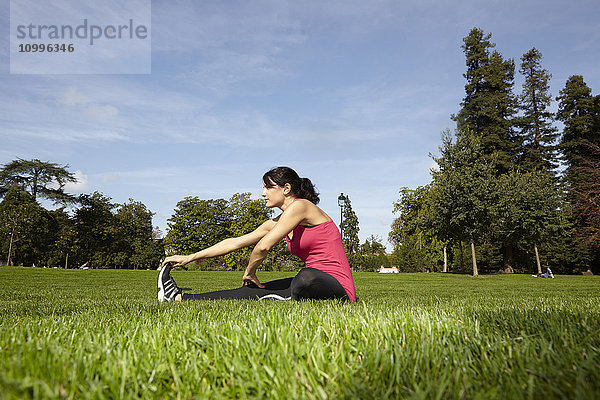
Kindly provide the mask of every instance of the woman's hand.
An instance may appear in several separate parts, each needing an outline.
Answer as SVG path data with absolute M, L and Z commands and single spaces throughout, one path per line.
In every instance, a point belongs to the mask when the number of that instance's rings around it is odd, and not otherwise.
M 261 288 L 265 288 L 266 287 L 262 284 L 261 284 L 256 275 L 253 271 L 251 273 L 246 270 L 243 277 L 243 285 L 247 285 L 251 283 L 252 283 Z
M 190 257 L 190 256 L 173 255 L 166 258 L 165 259 L 162 264 L 161 267 L 165 265 L 167 263 L 172 263 L 172 268 L 178 267 L 182 267 L 192 261 Z

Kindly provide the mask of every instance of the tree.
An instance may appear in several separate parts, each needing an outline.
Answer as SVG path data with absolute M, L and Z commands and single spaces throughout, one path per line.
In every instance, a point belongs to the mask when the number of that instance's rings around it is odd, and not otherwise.
M 423 271 L 437 265 L 441 259 L 443 246 L 434 233 L 425 223 L 428 213 L 427 197 L 431 187 L 427 185 L 418 187 L 414 190 L 404 187 L 400 189 L 400 199 L 394 203 L 394 214 L 399 214 L 392 224 L 392 230 L 389 236 L 390 241 L 394 246 L 393 261 L 402 271 L 411 272 Z
M 382 266 L 387 267 L 390 265 L 389 260 L 385 253 L 385 247 L 380 238 L 370 235 L 360 247 L 359 253 L 361 268 L 368 270 L 376 270 Z
M 230 236 L 230 220 L 227 214 L 227 201 L 223 199 L 202 200 L 197 197 L 186 197 L 182 201 L 178 202 L 174 213 L 168 221 L 169 230 L 166 237 L 166 244 L 168 252 L 180 254 L 188 254 L 213 245 Z
M 522 145 L 519 165 L 526 171 L 540 170 L 550 172 L 558 166 L 555 142 L 558 136 L 558 130 L 553 125 L 553 114 L 548 109 L 553 99 L 549 93 L 549 81 L 552 75 L 546 70 L 541 67 L 542 54 L 537 48 L 533 48 L 522 56 L 521 61 L 520 73 L 525 77 L 522 94 L 518 97 L 519 107 L 523 114 L 517 119 Z
M 559 104 L 557 115 L 557 119 L 565 124 L 561 137 L 560 148 L 563 153 L 567 168 L 566 176 L 567 180 L 570 185 L 577 184 L 577 175 L 573 176 L 574 173 L 573 168 L 578 167 L 582 163 L 584 159 L 589 157 L 590 151 L 584 144 L 586 140 L 592 143 L 598 143 L 600 134 L 595 128 L 599 122 L 596 121 L 595 100 L 591 94 L 591 90 L 584 81 L 582 76 L 574 75 L 567 80 L 565 87 L 561 90 L 557 100 Z
M 3 239 L 2 249 L 8 264 L 13 265 L 30 265 L 43 263 L 54 237 L 52 230 L 52 217 L 50 213 L 42 208 L 35 200 L 32 195 L 13 185 L 6 193 L 0 205 L 0 233 Z
M 235 193 L 229 200 L 225 211 L 230 222 L 229 228 L 230 236 L 237 237 L 251 232 L 256 229 L 264 222 L 271 217 L 272 213 L 270 209 L 266 208 L 263 201 L 259 199 L 251 200 L 251 193 Z M 242 270 L 247 267 L 252 249 L 246 248 L 235 251 L 225 256 L 227 265 L 237 270 Z M 270 254 L 276 254 L 278 249 L 273 249 Z M 276 246 L 281 247 L 282 243 Z
M 4 195 L 10 187 L 17 186 L 26 190 L 33 196 L 34 200 L 39 196 L 57 203 L 73 203 L 76 199 L 71 195 L 64 192 L 64 187 L 66 183 L 78 181 L 73 174 L 67 171 L 68 165 L 62 167 L 58 164 L 47 162 L 43 162 L 38 159 L 30 160 L 17 159 L 3 166 L 0 170 L 0 196 Z
M 440 170 L 432 171 L 433 181 L 428 199 L 429 203 L 426 224 L 433 229 L 437 236 L 443 239 L 453 239 L 459 241 L 468 241 L 471 245 L 473 272 L 474 277 L 478 275 L 477 261 L 475 251 L 475 244 L 489 238 L 493 215 L 489 205 L 494 204 L 496 195 L 494 170 L 490 162 L 482 157 L 482 147 L 479 137 L 472 132 L 457 132 L 456 144 L 448 132 L 444 132 L 442 139 L 441 157 L 435 158 Z
M 257 199 L 252 201 L 250 193 L 236 193 L 229 200 L 219 199 L 201 200 L 196 197 L 187 197 L 178 203 L 174 214 L 169 220 L 169 229 L 165 241 L 165 245 L 169 253 L 189 254 L 201 250 L 229 237 L 235 237 L 243 235 L 255 230 L 258 226 L 271 217 L 272 211 L 266 208 L 263 201 Z M 261 266 L 262 269 L 295 270 L 301 265 L 298 258 L 289 253 L 283 240 L 273 248 Z M 246 269 L 252 248 L 245 248 L 218 258 L 204 260 L 200 262 L 201 268 L 212 269 Z
M 516 103 L 512 90 L 514 83 L 514 60 L 504 60 L 501 54 L 496 51 L 490 51 L 496 45 L 490 41 L 492 34 L 485 34 L 481 29 L 473 28 L 465 39 L 462 47 L 466 57 L 467 72 L 464 76 L 467 81 L 465 88 L 465 95 L 459 113 L 452 118 L 457 121 L 457 129 L 462 132 L 469 131 L 473 132 L 480 138 L 483 157 L 492 164 L 498 174 L 506 172 L 512 167 L 517 151 L 517 144 L 513 128 Z
M 560 144 L 566 166 L 564 177 L 567 201 L 570 205 L 570 221 L 573 226 L 574 240 L 571 246 L 575 250 L 573 258 L 577 260 L 576 268 L 588 268 L 592 262 L 600 263 L 600 251 L 592 246 L 588 236 L 594 232 L 595 227 L 588 225 L 592 220 L 588 217 L 589 197 L 584 193 L 593 194 L 593 185 L 595 177 L 593 167 L 600 159 L 599 154 L 594 150 L 594 146 L 600 145 L 600 96 L 591 96 L 591 90 L 584 81 L 582 76 L 574 75 L 569 78 L 557 98 L 559 105 L 556 118 L 564 123 Z
M 63 207 L 57 210 L 51 211 L 54 217 L 55 224 L 55 238 L 48 256 L 48 266 L 55 266 L 65 268 L 73 267 L 78 262 L 77 254 L 81 254 L 78 244 L 76 230 L 75 221 L 67 213 Z
M 538 247 L 541 242 L 550 240 L 566 229 L 562 216 L 561 210 L 563 207 L 561 194 L 553 178 L 549 173 L 536 170 L 524 173 L 515 170 L 499 177 L 497 183 L 497 201 L 491 207 L 494 215 L 491 230 L 495 240 L 502 242 L 505 250 L 504 265 L 505 270 L 513 268 L 513 249 L 516 244 L 523 243 L 534 250 L 538 272 L 541 272 L 541 266 Z
M 116 226 L 114 209 L 118 206 L 111 202 L 111 198 L 103 195 L 98 192 L 94 192 L 90 195 L 84 194 L 79 196 L 78 202 L 82 205 L 74 212 L 76 244 L 79 250 L 75 261 L 93 268 L 109 268 L 122 263 L 122 254 L 114 243 L 119 243 L 114 239 L 120 235 Z
M 343 209 L 343 221 L 340 228 L 346 253 L 351 267 L 353 268 L 359 264 L 356 256 L 359 250 L 360 241 L 358 237 L 359 227 L 359 220 L 352 208 L 348 194 L 345 197 Z
M 115 217 L 116 230 L 119 236 L 118 250 L 123 256 L 123 262 L 122 267 L 144 268 L 148 269 L 159 264 L 161 259 L 164 258 L 164 251 L 161 240 L 154 239 L 152 220 L 153 213 L 147 209 L 143 203 L 129 199 L 128 203 L 120 205 Z
M 581 218 L 580 235 L 583 244 L 596 249 L 600 249 L 600 144 L 588 143 L 587 144 L 593 157 L 587 158 L 577 167 L 581 170 L 575 173 L 583 178 L 580 184 L 581 189 L 575 193 L 576 199 L 576 203 L 579 207 L 578 212 Z

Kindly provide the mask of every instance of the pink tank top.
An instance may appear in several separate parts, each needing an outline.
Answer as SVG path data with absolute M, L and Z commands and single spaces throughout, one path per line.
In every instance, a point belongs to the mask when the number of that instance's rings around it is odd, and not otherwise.
M 287 246 L 291 253 L 297 256 L 304 262 L 306 267 L 318 269 L 333 276 L 342 286 L 345 290 L 351 302 L 354 302 L 356 298 L 356 292 L 351 270 L 345 253 L 340 233 L 335 223 L 332 220 L 309 228 L 298 225 L 293 231 L 293 236 L 291 240 L 286 236 Z

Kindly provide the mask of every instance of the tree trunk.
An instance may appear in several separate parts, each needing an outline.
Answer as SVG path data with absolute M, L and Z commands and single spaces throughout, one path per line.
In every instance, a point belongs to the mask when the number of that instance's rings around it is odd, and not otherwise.
M 7 266 L 10 266 L 11 264 L 11 255 L 12 247 L 14 232 L 11 232 L 10 237 L 10 241 L 8 254 L 7 261 Z
M 65 265 L 65 269 L 68 269 L 68 253 L 66 254 Z
M 543 273 L 542 272 L 541 265 L 540 261 L 539 256 L 537 245 L 538 244 L 534 244 L 534 247 L 536 258 L 538 273 L 539 274 Z
M 475 248 L 474 243 L 472 240 L 471 242 L 472 259 L 473 265 L 473 276 L 478 276 L 477 262 L 476 259 Z
M 444 255 L 444 266 L 443 271 L 444 273 L 447 272 L 447 247 L 445 244 L 443 249 Z
M 463 245 L 462 240 L 459 241 L 460 259 L 460 265 L 461 269 L 465 266 L 464 259 L 463 248 L 462 243 Z
M 512 244 L 508 243 L 504 243 L 504 254 L 503 261 L 504 267 L 503 272 L 506 273 L 514 273 L 514 270 L 512 266 L 514 262 L 513 261 L 513 249 Z

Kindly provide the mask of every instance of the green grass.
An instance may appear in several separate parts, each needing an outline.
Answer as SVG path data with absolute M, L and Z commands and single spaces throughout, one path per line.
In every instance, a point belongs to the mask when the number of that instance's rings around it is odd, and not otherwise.
M 549 279 L 502 275 L 474 277 L 460 275 L 355 273 L 360 302 L 347 305 L 332 301 L 312 302 L 206 301 L 181 304 L 160 304 L 155 300 L 157 271 L 57 270 L 0 267 L 0 398 L 267 398 L 271 399 L 480 398 L 600 398 L 600 277 L 565 276 Z M 173 272 L 178 284 L 200 291 L 233 287 L 241 282 L 241 272 Z M 287 273 L 258 273 L 263 281 L 292 275 Z

